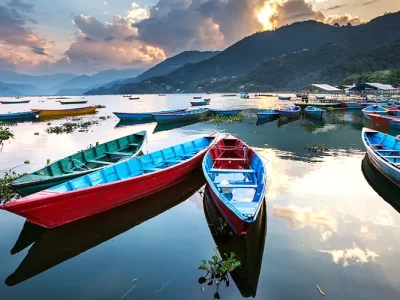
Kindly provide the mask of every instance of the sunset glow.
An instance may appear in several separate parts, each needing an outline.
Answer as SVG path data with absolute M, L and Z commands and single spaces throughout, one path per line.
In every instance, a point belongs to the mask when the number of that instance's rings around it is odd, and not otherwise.
M 262 25 L 264 30 L 272 30 L 274 26 L 270 19 L 276 13 L 275 4 L 274 6 L 275 2 L 273 1 L 267 1 L 264 3 L 264 7 L 261 10 L 257 15 L 258 20 Z

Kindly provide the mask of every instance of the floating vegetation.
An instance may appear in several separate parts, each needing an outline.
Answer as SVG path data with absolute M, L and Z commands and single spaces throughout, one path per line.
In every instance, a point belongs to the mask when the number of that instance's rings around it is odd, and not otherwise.
M 244 117 L 244 115 L 240 113 L 241 114 L 230 115 L 232 116 L 226 116 L 215 114 L 211 116 L 210 115 L 209 121 L 213 123 L 221 123 L 226 122 L 228 123 L 239 122 L 243 121 Z
M 335 109 L 332 107 L 327 107 L 326 110 L 329 111 L 333 111 Z
M 29 160 L 25 160 L 24 163 L 25 164 L 30 164 L 30 161 Z
M 233 234 L 233 233 L 226 221 L 223 218 L 219 217 L 218 219 L 220 223 L 221 224 L 217 225 L 215 223 L 215 226 L 211 224 L 208 226 L 213 226 L 215 229 L 215 233 L 212 235 L 227 235 L 232 236 Z
M 45 131 L 49 134 L 56 134 L 71 133 L 75 131 L 75 130 L 79 130 L 79 132 L 88 132 L 90 127 L 94 125 L 98 125 L 99 124 L 99 120 L 93 120 L 83 121 L 82 118 L 71 118 L 68 122 L 64 123 L 59 126 L 48 127 Z
M 286 121 L 289 119 L 286 117 L 281 117 L 280 116 L 279 121 Z
M 108 118 L 105 116 L 100 116 L 99 119 L 102 120 L 106 120 Z
M 229 277 L 229 273 L 242 265 L 236 256 L 232 251 L 229 255 L 225 253 L 223 254 L 224 258 L 221 257 L 216 249 L 214 249 L 216 254 L 212 256 L 210 260 L 202 260 L 200 265 L 197 269 L 206 271 L 206 275 L 199 278 L 198 282 L 202 285 L 202 291 L 203 289 L 203 284 L 206 283 L 210 286 L 214 284 L 216 285 L 216 292 L 214 295 L 214 299 L 220 299 L 219 292 L 218 290 L 221 283 L 225 282 L 226 286 L 229 287 L 230 281 Z
M 2 148 L 4 144 L 4 142 L 12 138 L 14 138 L 14 135 L 10 130 L 9 126 L 13 126 L 12 124 L 8 124 L 6 123 L 0 122 L 0 148 Z
M 46 159 L 46 165 L 49 165 L 50 163 L 50 159 L 48 159 L 50 158 Z
M 102 105 L 98 104 L 99 105 L 95 105 L 95 107 L 100 108 L 106 108 L 106 105 Z
M 327 148 L 326 145 L 320 144 L 322 145 L 312 144 L 314 145 L 309 145 L 304 148 L 307 149 L 312 152 L 324 152 L 329 150 Z
M 0 179 L 0 204 L 2 204 L 11 200 L 18 197 L 18 194 L 8 188 L 8 184 L 16 180 L 22 176 L 27 175 L 25 174 L 18 174 L 14 171 L 10 170 L 10 171 L 4 173 L 4 177 Z
M 48 122 L 47 125 L 50 126 L 51 126 L 51 122 Z
M 35 132 L 34 135 L 37 136 L 39 135 L 39 132 Z

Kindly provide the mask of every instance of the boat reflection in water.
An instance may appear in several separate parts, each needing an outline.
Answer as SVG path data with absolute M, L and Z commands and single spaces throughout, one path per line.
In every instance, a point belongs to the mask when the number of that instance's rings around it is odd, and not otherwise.
M 150 123 L 154 123 L 154 120 L 148 120 L 138 121 L 124 120 L 120 120 L 115 126 L 115 128 L 131 126 L 139 125 L 144 124 Z
M 84 252 L 114 237 L 119 235 L 148 220 L 170 209 L 186 200 L 196 193 L 205 183 L 204 175 L 200 170 L 196 170 L 187 176 L 185 180 L 167 189 L 152 196 L 113 209 L 63 226 L 48 230 L 44 229 L 40 230 L 38 226 L 26 222 L 11 252 L 14 254 L 22 250 L 34 242 L 33 246 L 29 250 L 26 256 L 14 273 L 9 276 L 6 280 L 7 286 L 14 286 Z
M 208 223 L 215 242 L 219 252 L 222 258 L 224 253 L 228 254 L 234 252 L 236 256 L 242 265 L 231 272 L 231 276 L 243 297 L 255 297 L 256 295 L 262 262 L 266 233 L 266 205 L 264 201 L 256 222 L 252 226 L 246 236 L 240 237 L 233 232 L 228 225 L 226 230 L 221 233 L 217 228 L 224 219 L 212 199 L 208 185 L 204 193 L 203 200 L 205 216 Z
M 257 126 L 261 126 L 265 124 L 270 123 L 276 120 L 275 118 L 271 118 L 269 119 L 261 119 L 263 120 L 257 119 L 256 127 Z
M 279 118 L 277 123 L 278 127 L 280 127 L 287 124 L 292 123 L 296 121 L 300 120 L 300 116 L 298 115 L 299 116 L 289 117 L 283 117 Z
M 381 197 L 400 213 L 400 201 L 399 194 L 400 190 L 399 187 L 387 178 L 378 170 L 373 166 L 369 160 L 367 153 L 362 161 L 362 171 L 365 178 L 371 187 L 375 190 L 377 194 Z
M 305 121 L 305 125 L 304 123 L 303 126 L 307 126 L 306 123 L 310 124 L 311 128 L 314 127 L 324 127 L 326 124 L 326 120 L 325 118 L 321 119 L 311 118 L 307 116 L 303 119 Z
M 183 127 L 197 123 L 201 122 L 199 121 L 201 120 L 192 120 L 183 122 L 165 123 L 157 123 L 157 124 L 153 132 L 154 133 L 160 132 L 167 131 Z

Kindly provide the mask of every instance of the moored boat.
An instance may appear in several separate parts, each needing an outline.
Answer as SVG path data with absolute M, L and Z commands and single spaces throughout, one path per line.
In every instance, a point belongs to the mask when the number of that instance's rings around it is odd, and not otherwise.
M 301 111 L 301 107 L 297 106 L 291 106 L 293 107 L 289 107 L 281 109 L 278 110 L 280 118 L 281 117 L 294 117 L 299 115 Z
M 32 100 L 16 100 L 18 101 L 12 100 L 3 100 L 1 101 L 0 102 L 2 104 L 19 104 L 28 103 Z
M 279 117 L 279 112 L 277 110 L 273 109 L 268 109 L 268 110 L 258 113 L 257 114 L 258 120 L 264 120 L 275 119 Z
M 30 111 L 25 111 L 27 112 L 20 112 L 0 114 L 0 121 L 14 121 L 23 120 L 36 119 L 38 116 L 38 114 L 34 112 Z
M 211 99 L 209 97 L 208 99 L 204 99 L 205 102 L 210 103 L 211 101 Z
M 129 100 L 138 100 L 141 98 L 139 97 L 129 97 Z
M 363 128 L 361 137 L 365 147 L 370 161 L 375 167 L 378 170 L 385 176 L 399 187 L 400 187 L 400 136 L 395 137 L 390 135 L 386 134 L 367 128 Z
M 70 180 L 101 169 L 105 167 L 116 163 L 123 159 L 134 157 L 139 154 L 146 137 L 146 131 L 142 131 L 137 133 L 128 135 L 78 152 L 48 165 L 41 169 L 24 176 L 10 183 L 8 187 L 20 194 L 24 196 L 29 195 L 65 182 Z
M 373 106 L 369 106 L 363 109 L 362 111 L 365 118 L 370 119 L 369 114 L 387 115 L 388 114 L 388 110 L 380 106 L 376 105 L 371 105 Z
M 31 111 L 38 113 L 39 117 L 47 117 L 66 116 L 71 116 L 87 114 L 92 114 L 96 112 L 97 107 L 93 106 L 89 106 L 87 107 L 83 107 L 68 109 L 31 109 Z
M 263 162 L 258 154 L 250 147 L 240 140 L 230 135 L 227 135 L 212 146 L 204 158 L 202 166 L 204 174 L 209 185 L 212 198 L 219 210 L 236 234 L 241 235 L 246 235 L 252 225 L 256 220 L 263 202 L 266 188 L 266 170 Z
M 212 135 L 190 141 L 137 157 L 131 158 L 48 189 L 23 198 L 10 201 L 4 204 L 0 208 L 24 217 L 29 221 L 46 228 L 51 228 L 75 221 L 148 196 L 167 188 L 185 179 L 188 174 L 201 166 L 202 159 L 208 150 L 214 143 L 215 135 Z
M 316 107 L 309 106 L 305 108 L 305 114 L 310 117 L 313 118 L 317 118 L 321 119 L 325 117 L 326 110 Z
M 396 116 L 387 116 L 375 114 L 369 114 L 368 117 L 376 124 L 385 127 L 396 128 L 400 128 L 400 117 Z
M 202 108 L 201 109 L 191 110 L 180 112 L 175 113 L 153 114 L 154 119 L 159 123 L 181 122 L 185 121 L 196 120 L 197 120 L 204 117 L 208 114 L 209 110 L 210 109 Z
M 196 100 L 202 99 L 202 97 L 200 96 L 196 96 L 192 98 Z
M 340 105 L 341 107 L 349 109 L 362 109 L 366 107 L 366 105 L 362 103 L 354 102 L 341 102 Z
M 279 96 L 279 100 L 287 101 L 291 100 L 291 97 L 289 96 Z
M 191 106 L 202 106 L 209 105 L 209 102 L 205 101 L 196 101 L 194 102 L 190 102 Z
M 64 105 L 73 104 L 85 104 L 89 101 L 87 100 L 78 100 L 66 101 L 62 101 L 60 100 L 59 102 Z
M 249 99 L 250 97 L 248 93 L 246 92 L 241 92 L 240 94 L 240 98 L 245 99 Z
M 393 107 L 389 108 L 388 113 L 389 116 L 400 116 L 400 107 L 394 106 L 396 107 Z
M 209 110 L 210 114 L 218 115 L 229 116 L 240 114 L 243 111 L 240 109 L 234 110 L 236 109 L 231 110 L 215 109 L 211 109 Z
M 114 112 L 112 113 L 115 115 L 121 120 L 138 121 L 154 121 L 154 119 L 153 115 L 156 114 L 174 113 L 186 111 L 188 109 L 174 109 L 170 110 L 167 110 L 155 112 L 132 113 Z

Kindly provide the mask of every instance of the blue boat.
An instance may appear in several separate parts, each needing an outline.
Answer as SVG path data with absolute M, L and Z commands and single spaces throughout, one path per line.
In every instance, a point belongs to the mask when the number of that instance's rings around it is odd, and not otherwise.
M 246 235 L 249 231 L 250 227 L 255 223 L 261 207 L 264 201 L 267 177 L 265 165 L 257 152 L 240 140 L 230 135 L 228 135 L 218 141 L 216 145 L 212 146 L 204 158 L 202 164 L 203 172 L 208 183 L 211 196 L 214 202 L 227 222 L 237 235 Z
M 10 121 L 27 120 L 34 119 L 38 118 L 38 113 L 30 111 L 25 111 L 27 112 L 20 112 L 12 113 L 0 114 L 0 121 Z
M 190 102 L 192 106 L 202 106 L 209 105 L 209 101 L 193 101 L 195 102 Z
M 279 117 L 279 113 L 278 110 L 272 109 L 268 109 L 268 110 L 258 113 L 257 114 L 258 120 L 268 120 L 275 119 Z
M 326 110 L 320 108 L 309 106 L 305 108 L 305 114 L 310 117 L 313 118 L 323 119 L 325 116 Z
M 239 114 L 243 111 L 241 110 L 225 110 L 215 109 L 211 109 L 209 110 L 210 114 L 221 115 L 226 116 L 230 116 Z
M 386 134 L 367 128 L 363 128 L 362 133 L 362 139 L 367 151 L 368 157 L 370 161 L 375 167 L 380 172 L 399 187 L 400 187 L 400 136 L 395 137 L 390 135 Z
M 278 110 L 280 118 L 281 117 L 294 117 L 299 115 L 301 111 L 301 107 L 297 106 L 293 106 L 291 107 L 280 109 Z
M 154 114 L 153 116 L 156 122 L 161 123 L 181 122 L 186 121 L 194 120 L 198 120 L 204 117 L 208 114 L 209 110 L 210 109 L 202 108 L 200 109 L 192 110 L 174 113 Z
M 291 100 L 291 97 L 289 96 L 279 96 L 279 100 L 287 101 Z
M 363 109 L 362 111 L 364 115 L 365 118 L 370 119 L 369 114 L 387 115 L 388 114 L 388 110 L 382 107 L 375 104 L 376 105 L 369 106 Z
M 245 99 L 249 99 L 250 97 L 248 93 L 246 92 L 240 92 L 240 98 Z
M 153 114 L 158 114 L 173 113 L 186 111 L 188 109 L 172 109 L 174 110 L 169 110 L 154 112 L 133 113 L 131 113 L 113 112 L 113 114 L 117 116 L 120 120 L 131 121 L 154 121 Z

